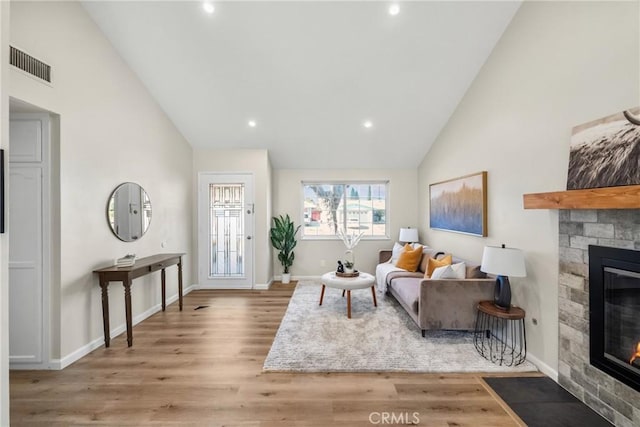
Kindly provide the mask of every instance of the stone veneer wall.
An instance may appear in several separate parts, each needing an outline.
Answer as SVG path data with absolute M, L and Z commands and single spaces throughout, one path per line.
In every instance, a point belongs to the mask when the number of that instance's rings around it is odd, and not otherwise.
M 588 245 L 592 244 L 596 245 L 640 250 L 640 209 L 624 210 L 561 210 L 559 216 L 559 259 L 559 383 L 578 398 L 617 426 L 629 427 L 640 426 L 640 393 L 629 387 L 590 365 L 589 360 L 589 297 L 588 274 Z

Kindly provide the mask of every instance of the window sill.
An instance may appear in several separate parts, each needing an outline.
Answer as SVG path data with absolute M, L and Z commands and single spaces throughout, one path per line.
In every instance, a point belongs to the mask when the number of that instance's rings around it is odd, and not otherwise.
M 335 241 L 342 242 L 342 239 L 336 236 L 302 236 L 299 240 L 306 241 Z M 392 239 L 387 236 L 380 236 L 378 237 L 362 237 L 360 242 L 369 241 L 388 241 Z

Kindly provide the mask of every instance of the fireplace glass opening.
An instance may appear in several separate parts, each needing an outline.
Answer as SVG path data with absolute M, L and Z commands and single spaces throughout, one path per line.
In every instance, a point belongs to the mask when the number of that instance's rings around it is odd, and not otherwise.
M 604 267 L 605 316 L 604 323 L 604 357 L 613 362 L 633 370 L 636 374 L 640 375 L 640 274 L 609 267 Z
M 590 345 L 590 363 L 605 372 L 640 392 L 640 251 L 597 246 L 589 246 L 589 299 L 590 327 L 589 331 Z

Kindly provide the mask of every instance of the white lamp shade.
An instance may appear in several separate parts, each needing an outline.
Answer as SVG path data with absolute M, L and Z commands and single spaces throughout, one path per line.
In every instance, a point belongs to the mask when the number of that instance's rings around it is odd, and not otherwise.
M 493 246 L 485 246 L 481 266 L 481 271 L 487 273 L 503 276 L 522 277 L 526 277 L 526 272 L 523 252 L 519 249 Z
M 411 242 L 409 243 L 417 242 L 419 241 L 418 230 L 417 228 L 401 228 L 400 230 L 399 237 L 399 241 L 402 242 Z

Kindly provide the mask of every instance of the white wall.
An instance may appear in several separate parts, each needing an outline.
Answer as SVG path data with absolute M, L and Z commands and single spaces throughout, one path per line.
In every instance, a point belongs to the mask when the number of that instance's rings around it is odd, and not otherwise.
M 514 303 L 523 306 L 527 313 L 528 351 L 556 371 L 558 364 L 558 312 L 557 308 L 558 246 L 558 212 L 554 210 L 523 210 L 522 199 L 524 193 L 564 190 L 566 186 L 570 134 L 573 126 L 640 104 L 639 93 L 639 17 L 638 2 L 615 3 L 599 2 L 526 2 L 522 6 L 448 123 L 419 167 L 421 230 L 433 246 L 451 251 L 465 258 L 480 261 L 484 244 L 504 244 L 525 250 L 528 274 L 524 279 L 513 278 Z M 428 229 L 428 184 L 482 170 L 488 170 L 488 238 L 479 238 Z M 532 323 L 533 317 L 539 321 L 537 326 Z
M 208 149 L 196 149 L 193 154 L 194 188 L 193 186 L 194 201 L 197 196 L 197 175 L 202 172 L 240 172 L 253 173 L 254 178 L 255 228 L 254 233 L 255 255 L 254 259 L 255 269 L 254 283 L 259 286 L 267 285 L 271 279 L 270 270 L 270 242 L 268 238 L 270 201 L 271 166 L 269 160 L 267 150 L 261 149 L 218 150 Z M 194 244 L 197 248 L 197 227 L 194 226 L 193 232 Z M 194 224 L 197 224 L 196 220 L 197 212 L 194 208 L 193 216 Z
M 135 76 L 117 54 L 78 2 L 18 2 L 11 5 L 11 43 L 53 66 L 53 86 L 47 86 L 13 69 L 10 74 L 10 96 L 59 114 L 60 118 L 60 247 L 53 250 L 60 252 L 60 335 L 51 339 L 60 341 L 60 354 L 52 354 L 53 358 L 62 358 L 102 337 L 102 313 L 99 287 L 93 269 L 113 264 L 114 259 L 132 251 L 140 257 L 162 252 L 186 252 L 184 274 L 185 284 L 191 284 L 191 185 L 192 149 Z M 148 233 L 137 242 L 126 243 L 114 238 L 107 223 L 105 212 L 107 200 L 112 190 L 123 181 L 133 181 L 143 185 L 151 199 L 154 213 Z M 132 289 L 133 316 L 142 313 L 160 303 L 159 272 L 134 281 Z M 111 329 L 123 325 L 125 321 L 123 292 L 121 284 L 111 284 L 110 289 Z M 177 273 L 173 267 L 167 274 L 168 296 L 177 294 Z
M 273 215 L 273 168 L 270 159 L 268 155 L 267 192 L 267 210 L 266 214 L 267 222 L 267 237 L 266 242 L 268 249 L 266 253 L 267 257 L 267 277 L 269 281 L 269 285 L 273 277 L 274 272 L 273 267 L 273 263 L 271 262 L 274 250 L 270 242 L 269 234 L 269 230 L 271 225 L 271 219 Z
M 9 307 L 8 300 L 8 233 L 0 235 L 0 425 L 9 426 L 9 371 L 8 367 L 9 353 L 8 311 Z M 9 48 L 9 21 L 10 3 L 5 1 L 0 1 L 0 149 L 8 150 L 9 144 L 9 122 L 8 117 L 9 113 L 8 76 Z M 7 164 L 8 154 L 5 150 L 5 167 Z M 5 225 L 7 220 L 6 215 L 8 210 L 5 206 Z M 5 191 L 5 200 L 8 200 L 8 195 Z M 6 181 L 4 189 L 9 189 Z
M 318 169 L 314 170 L 276 169 L 274 173 L 274 201 L 273 216 L 289 214 L 297 224 L 301 225 L 302 213 L 302 181 L 338 181 L 389 180 L 389 239 L 371 240 L 361 240 L 354 251 L 357 269 L 374 274 L 378 259 L 378 251 L 382 249 L 391 249 L 398 236 L 400 227 L 418 227 L 417 209 L 417 191 L 418 185 L 417 170 L 399 170 L 395 169 L 381 170 L 364 170 Z M 341 240 L 302 240 L 300 230 L 295 251 L 295 261 L 290 271 L 293 276 L 318 276 L 328 271 L 334 270 L 338 259 L 343 260 L 346 248 Z M 274 250 L 273 259 L 273 271 L 276 276 L 281 275 L 282 269 Z M 321 265 L 321 260 L 325 260 L 325 266 Z

